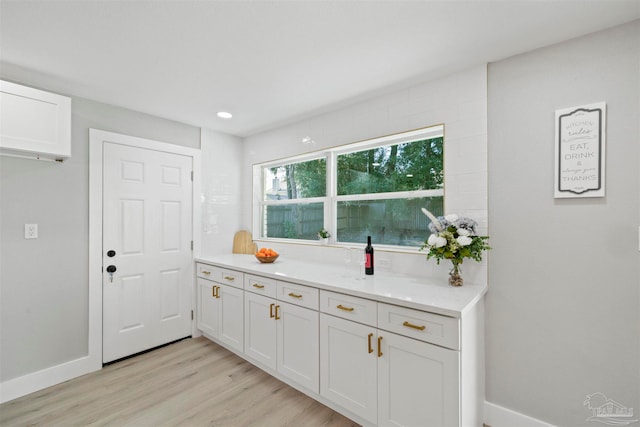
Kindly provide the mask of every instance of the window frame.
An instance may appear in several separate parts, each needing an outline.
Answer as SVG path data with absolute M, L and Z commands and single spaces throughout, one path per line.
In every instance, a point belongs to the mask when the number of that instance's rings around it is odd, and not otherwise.
M 338 202 L 421 198 L 430 197 L 443 197 L 443 207 L 445 203 L 445 184 L 439 189 L 417 190 L 346 195 L 338 195 L 337 181 L 338 177 L 337 162 L 339 155 L 346 154 L 426 139 L 444 138 L 444 123 L 432 126 L 351 143 L 304 154 L 261 163 L 254 164 L 253 209 L 253 239 L 268 242 L 312 244 L 321 244 L 316 240 L 281 238 L 267 237 L 262 235 L 265 218 L 263 208 L 269 205 L 304 204 L 324 202 L 324 228 L 328 230 L 331 236 L 329 241 L 331 245 L 344 246 L 361 246 L 365 243 L 337 241 L 337 226 Z M 326 192 L 324 197 L 303 198 L 299 199 L 264 200 L 264 169 L 272 167 L 304 162 L 321 158 L 325 158 L 327 175 L 326 180 Z M 380 245 L 376 245 L 391 250 L 400 251 L 415 250 L 416 246 Z M 445 147 L 443 142 L 443 165 L 442 169 L 444 174 Z M 258 173 L 258 182 L 255 181 Z
M 253 178 L 254 183 L 253 194 L 254 206 L 253 215 L 254 219 L 253 224 L 253 236 L 254 240 L 285 242 L 313 242 L 312 240 L 268 237 L 263 235 L 266 220 L 264 208 L 268 206 L 298 205 L 316 203 L 323 203 L 323 213 L 324 223 L 326 224 L 326 219 L 329 212 L 327 203 L 328 199 L 329 185 L 326 181 L 325 196 L 293 199 L 269 200 L 265 200 L 264 194 L 265 182 L 265 177 L 264 170 L 270 168 L 283 166 L 291 164 L 302 163 L 314 160 L 325 159 L 327 171 L 329 170 L 329 156 L 327 151 L 318 151 L 302 155 L 289 157 L 254 165 Z M 256 194 L 256 183 L 258 186 L 258 194 Z

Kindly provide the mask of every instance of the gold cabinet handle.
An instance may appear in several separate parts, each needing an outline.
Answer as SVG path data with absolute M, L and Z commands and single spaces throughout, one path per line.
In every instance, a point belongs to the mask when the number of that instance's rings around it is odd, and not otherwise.
M 403 324 L 403 326 L 415 329 L 422 331 L 426 329 L 426 326 L 424 325 L 419 326 L 408 322 L 409 321 L 404 321 Z
M 369 333 L 368 336 L 368 352 L 369 354 L 373 352 L 374 351 L 372 347 L 372 338 L 374 334 L 373 333 Z
M 270 306 L 270 318 L 274 318 L 275 317 L 273 312 L 275 304 L 273 303 L 271 303 Z
M 216 290 L 215 293 L 215 297 L 219 299 L 220 297 L 220 288 L 219 286 L 215 286 Z
M 338 307 L 337 308 L 344 311 L 350 312 L 354 311 L 354 308 L 352 307 L 345 307 L 340 304 L 336 306 Z
M 235 279 L 235 277 L 231 276 L 225 276 L 224 279 L 230 281 L 234 281 Z
M 216 296 L 216 286 L 212 286 L 212 297 L 215 298 Z
M 202 272 L 201 270 L 202 274 L 209 275 L 212 273 L 209 271 L 202 270 Z
M 383 356 L 383 354 L 381 350 L 381 342 L 383 338 L 382 336 L 379 336 L 377 340 L 378 348 L 378 356 L 379 358 Z
M 260 285 L 256 283 L 255 282 L 252 286 L 255 288 L 259 289 L 263 289 L 265 287 L 264 285 Z
M 298 299 L 301 299 L 303 296 L 299 294 L 291 293 L 289 293 L 288 296 Z
M 279 311 L 280 307 L 281 306 L 277 305 L 275 307 L 275 320 L 279 320 L 280 319 L 279 315 Z

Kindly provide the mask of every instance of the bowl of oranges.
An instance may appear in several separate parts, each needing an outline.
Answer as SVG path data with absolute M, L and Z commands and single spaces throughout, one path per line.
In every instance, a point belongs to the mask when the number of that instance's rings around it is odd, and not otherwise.
M 270 248 L 266 248 L 262 247 L 255 255 L 256 258 L 259 262 L 264 263 L 272 263 L 280 256 L 277 252 Z

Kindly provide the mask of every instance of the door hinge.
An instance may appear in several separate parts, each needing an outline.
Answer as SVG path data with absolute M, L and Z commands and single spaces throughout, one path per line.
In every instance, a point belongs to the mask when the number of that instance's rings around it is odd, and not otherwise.
M 191 320 L 194 320 L 194 312 L 195 311 L 191 310 Z
M 191 240 L 191 244 L 190 248 L 191 246 L 191 251 L 195 250 L 194 249 L 194 242 L 195 241 Z
M 194 179 L 194 171 L 191 171 L 191 180 L 193 183 Z

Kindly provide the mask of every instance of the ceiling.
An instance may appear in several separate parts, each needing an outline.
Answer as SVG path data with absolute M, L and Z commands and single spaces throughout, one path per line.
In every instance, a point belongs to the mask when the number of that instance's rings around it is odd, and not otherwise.
M 300 1 L 0 1 L 0 54 L 3 77 L 29 84 L 30 79 L 51 91 L 87 98 L 239 136 L 246 136 L 371 97 L 479 64 L 490 62 L 640 18 L 640 0 L 470 1 Z M 234 118 L 227 121 L 216 117 L 216 111 L 232 111 Z

